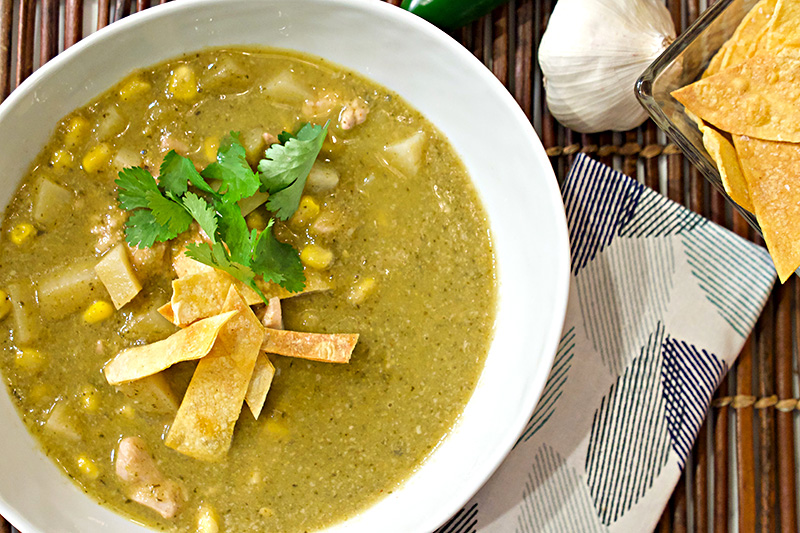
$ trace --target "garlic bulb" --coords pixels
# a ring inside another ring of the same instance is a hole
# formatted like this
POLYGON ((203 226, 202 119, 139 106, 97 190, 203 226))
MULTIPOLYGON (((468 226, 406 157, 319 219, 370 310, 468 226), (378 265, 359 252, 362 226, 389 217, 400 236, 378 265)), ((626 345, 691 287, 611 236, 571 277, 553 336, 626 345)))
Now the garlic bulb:
POLYGON ((538 58, 545 80, 547 102, 551 114, 564 125, 578 132, 589 133, 608 130, 624 131, 637 127, 646 119, 647 114, 635 98, 634 86, 637 79, 646 68, 675 38, 675 29, 670 14, 662 0, 560 0, 556 5, 540 44, 538 58))

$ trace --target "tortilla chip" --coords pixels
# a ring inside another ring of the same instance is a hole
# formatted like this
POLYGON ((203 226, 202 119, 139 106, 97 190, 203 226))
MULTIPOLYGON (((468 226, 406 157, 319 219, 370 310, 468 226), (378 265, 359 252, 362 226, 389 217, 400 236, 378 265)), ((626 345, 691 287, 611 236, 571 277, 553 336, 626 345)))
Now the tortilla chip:
POLYGON ((275 373, 275 369, 268 357, 263 353, 259 353, 246 393, 245 400, 254 417, 258 419, 262 410, 275 373))
POLYGON ((734 136, 734 142, 755 210, 767 246, 782 283, 800 266, 800 242, 797 238, 800 233, 800 145, 767 141, 749 138, 742 136, 734 136))
POLYGON ((722 66, 724 58, 728 52, 728 50, 731 45, 732 41, 728 39, 711 59, 706 69, 702 74, 702 78, 705 78, 715 74, 722 70, 722 66))
POLYGON ((800 1, 796 0, 779 0, 774 10, 774 14, 766 38, 766 50, 779 52, 788 48, 796 48, 800 47, 800 1))
POLYGON ((316 361, 338 363, 348 363, 359 336, 358 334, 326 334, 279 330, 267 328, 261 350, 269 353, 273 353, 284 356, 300 358, 316 361))
POLYGON ((761 36, 766 34, 774 13, 777 0, 762 0, 750 10, 737 28, 730 40, 726 44, 725 55, 720 64, 720 71, 740 64, 753 56, 756 50, 755 44, 761 36))
MULTIPOLYGON (((181 327, 190 324, 197 320, 218 314, 222 307, 222 303, 229 288, 233 286, 239 291, 248 305, 255 305, 263 302, 257 293, 225 272, 215 269, 210 271, 202 272, 172 281, 173 291, 171 304, 174 317, 173 322, 181 327)), ((317 291, 328 290, 333 286, 328 279, 319 275, 307 275, 306 289, 297 293, 292 293, 273 283, 258 283, 259 287, 267 298, 286 298, 317 291)))
POLYGON ((732 200, 751 213, 755 212, 741 167, 734 147, 728 139, 710 126, 701 124, 700 128, 703 134, 703 142, 706 149, 716 164, 725 190, 732 200))
POLYGON ((264 329, 246 302, 234 287, 230 287, 223 306, 224 311, 234 311, 235 315, 221 330, 213 347, 206 357, 200 360, 172 425, 165 440, 165 444, 183 454, 206 461, 217 461, 223 458, 231 446, 234 427, 242 408, 264 335, 264 329))
POLYGON ((179 331, 163 340, 151 344, 133 347, 121 352, 104 367, 104 373, 109 384, 114 385, 142 378, 159 372, 179 362, 200 359, 208 354, 223 326, 237 314, 234 310, 200 321, 185 329, 179 331))
POLYGON ((741 64, 672 92, 672 96, 703 120, 725 132, 768 140, 791 142, 800 142, 800 59, 790 56, 757 55, 741 64))

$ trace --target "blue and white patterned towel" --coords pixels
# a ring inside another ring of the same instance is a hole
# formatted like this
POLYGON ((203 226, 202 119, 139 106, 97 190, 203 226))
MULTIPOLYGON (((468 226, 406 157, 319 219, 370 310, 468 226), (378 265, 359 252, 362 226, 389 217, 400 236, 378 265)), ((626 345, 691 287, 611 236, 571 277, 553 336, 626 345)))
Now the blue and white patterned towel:
POLYGON ((572 277, 565 327, 542 398, 512 452, 480 492, 439 532, 443 533, 502 532, 646 532, 654 529, 682 471, 715 389, 742 348, 767 299, 776 276, 768 252, 586 156, 579 156, 562 188, 572 251, 572 277))

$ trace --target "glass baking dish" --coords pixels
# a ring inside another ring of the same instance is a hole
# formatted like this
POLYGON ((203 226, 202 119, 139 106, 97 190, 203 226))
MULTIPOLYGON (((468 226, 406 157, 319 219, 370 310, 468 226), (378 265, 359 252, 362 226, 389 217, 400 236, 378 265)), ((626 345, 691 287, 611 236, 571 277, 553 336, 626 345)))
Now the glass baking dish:
POLYGON ((753 215, 739 206, 728 197, 724 190, 717 167, 704 148, 701 133, 679 102, 670 96, 671 92, 697 80, 719 48, 731 37, 739 24, 758 0, 719 0, 710 7, 651 64, 638 80, 636 86, 637 97, 658 126, 679 146, 685 155, 749 222, 756 230, 761 231, 753 215))

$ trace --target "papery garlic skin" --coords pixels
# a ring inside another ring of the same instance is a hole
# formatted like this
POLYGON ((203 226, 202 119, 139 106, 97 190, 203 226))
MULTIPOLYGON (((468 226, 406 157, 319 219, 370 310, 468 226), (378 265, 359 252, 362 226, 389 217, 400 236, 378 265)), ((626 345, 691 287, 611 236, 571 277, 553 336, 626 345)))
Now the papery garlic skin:
POLYGON ((648 115, 635 98, 634 84, 642 73, 675 38, 675 28, 670 14, 662 0, 558 0, 540 44, 538 58, 544 76, 548 108, 551 114, 564 125, 578 132, 591 133, 608 130, 624 131, 638 127, 648 115))

